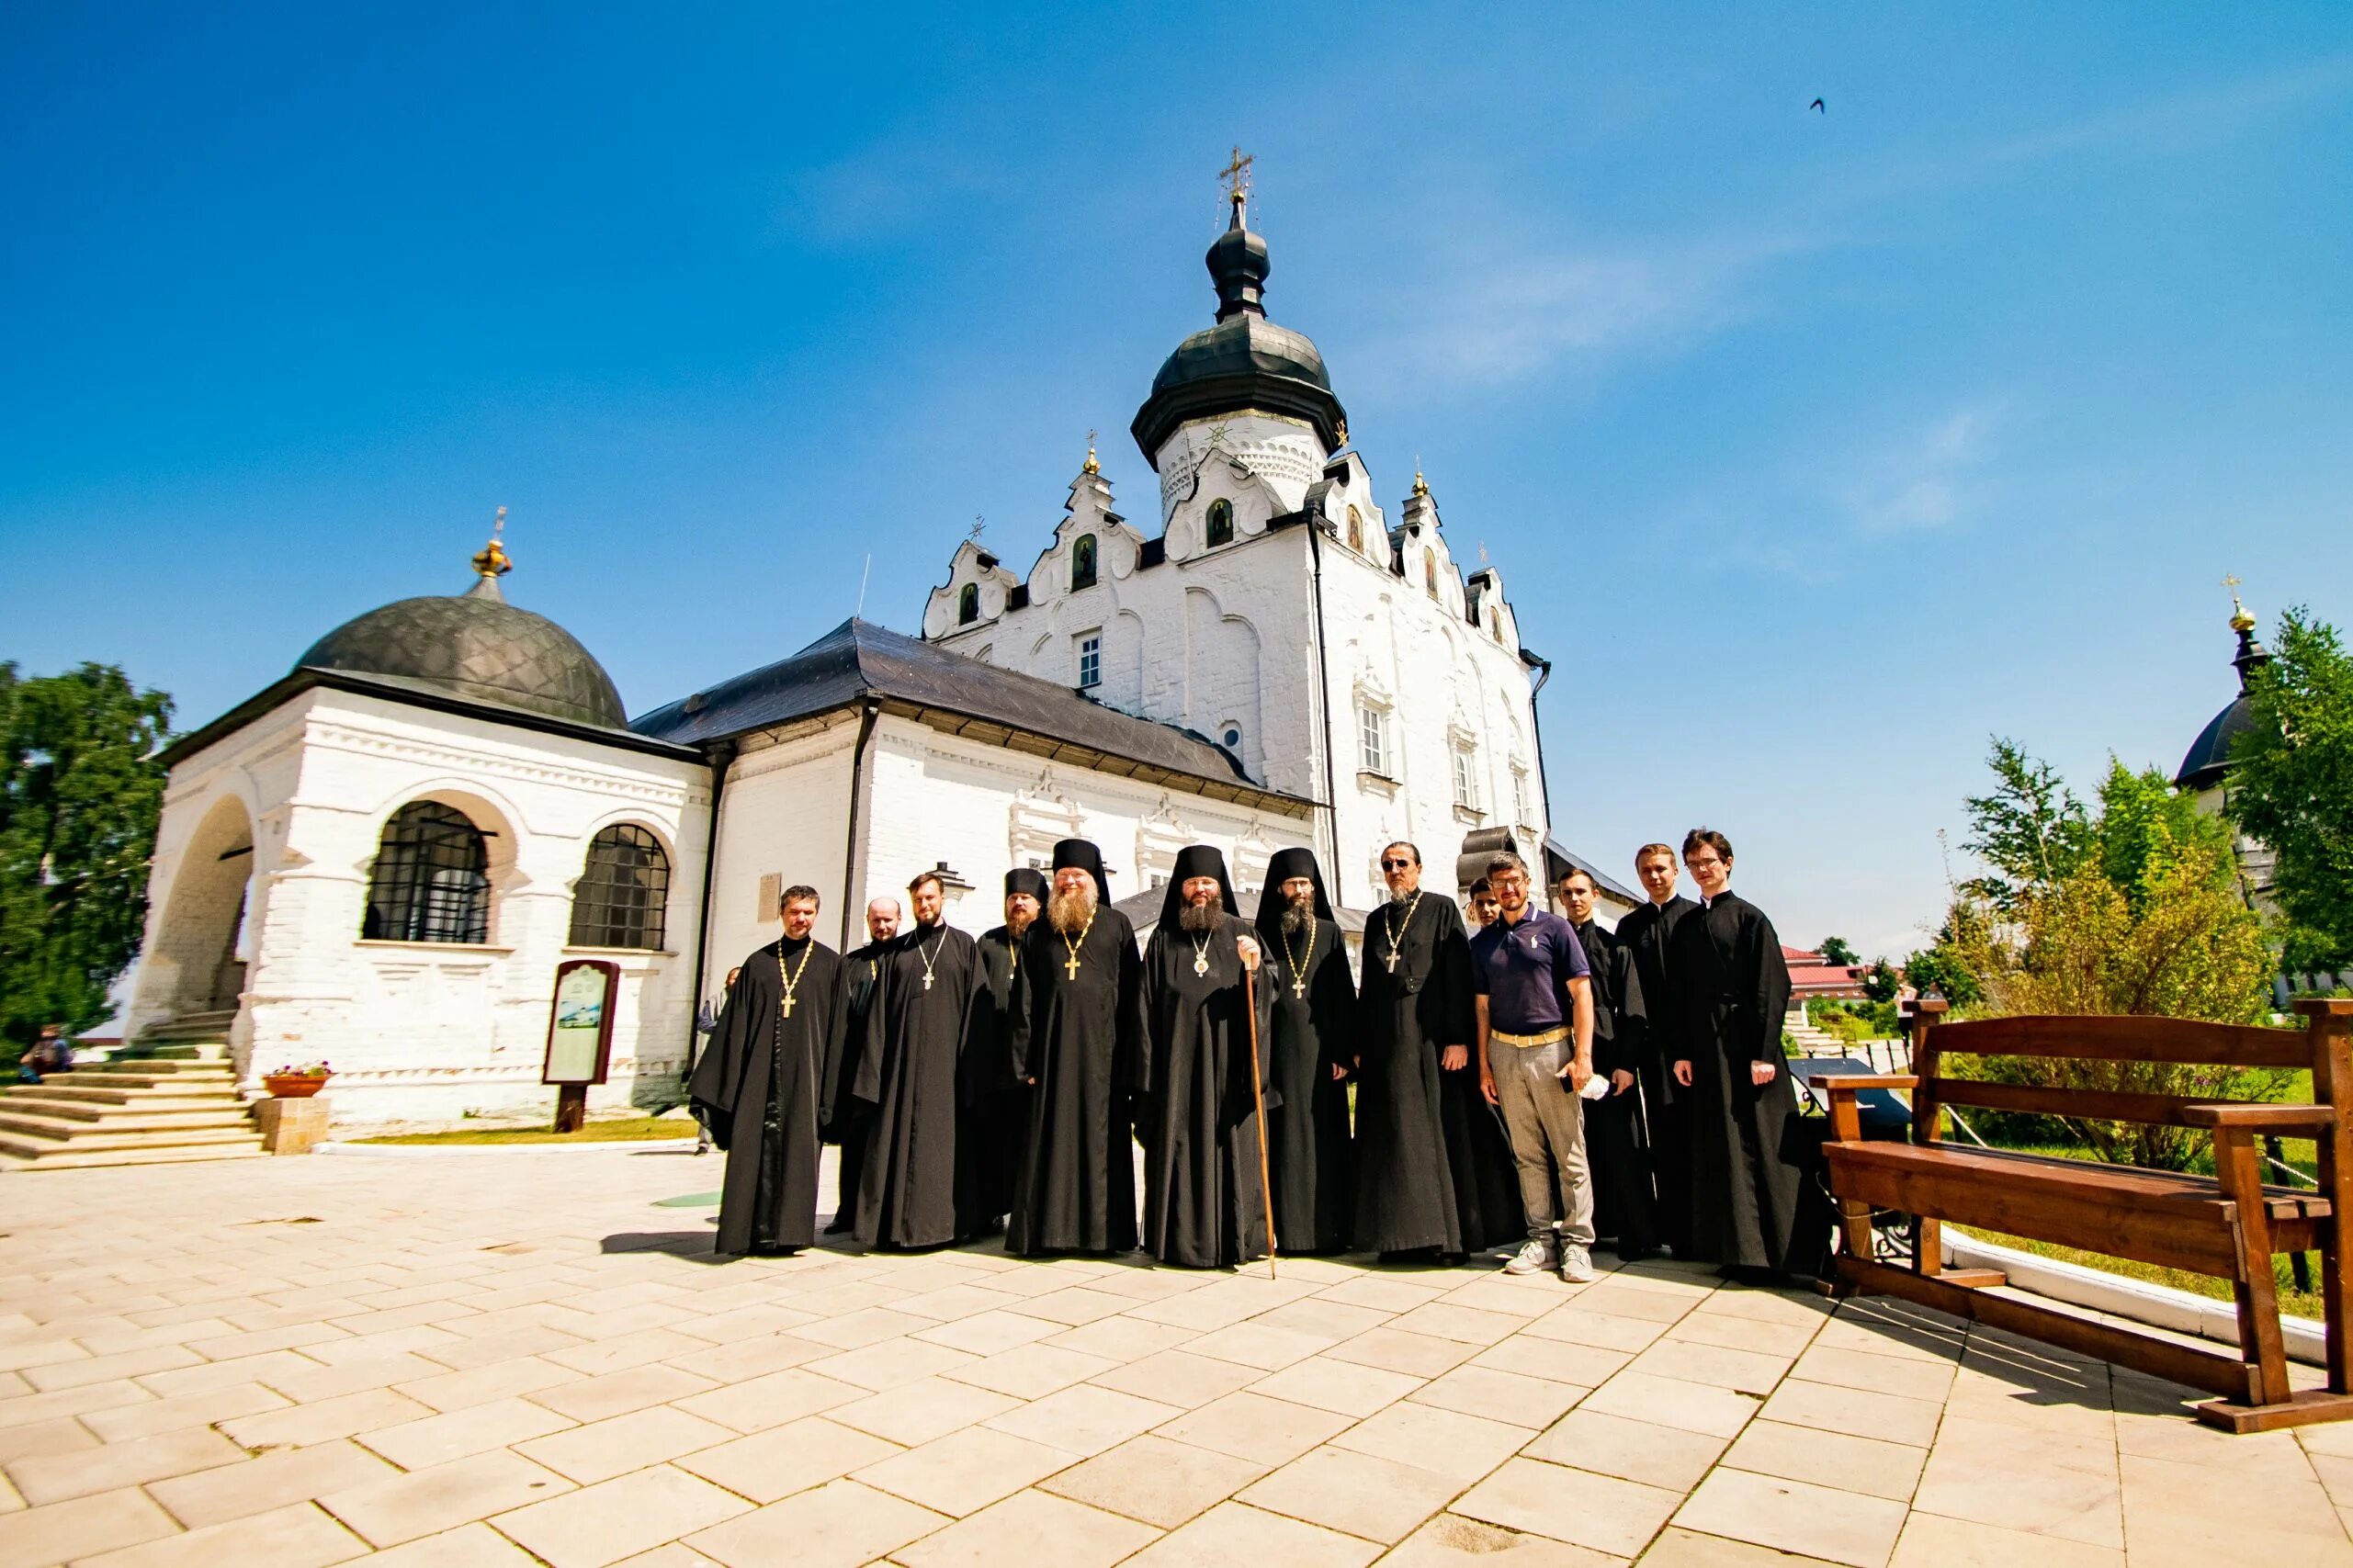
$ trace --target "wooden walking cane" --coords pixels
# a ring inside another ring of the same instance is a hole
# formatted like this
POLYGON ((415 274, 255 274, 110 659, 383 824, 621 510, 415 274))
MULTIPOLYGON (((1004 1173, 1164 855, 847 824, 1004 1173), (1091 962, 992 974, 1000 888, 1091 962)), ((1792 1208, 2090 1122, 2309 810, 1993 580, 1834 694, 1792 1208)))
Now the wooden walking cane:
POLYGON ((1259 1145, 1259 1157, 1267 1235, 1267 1256, 1271 1280, 1276 1278, 1276 1242, 1264 1107, 1252 971, 1245 964, 1243 976, 1259 1145))

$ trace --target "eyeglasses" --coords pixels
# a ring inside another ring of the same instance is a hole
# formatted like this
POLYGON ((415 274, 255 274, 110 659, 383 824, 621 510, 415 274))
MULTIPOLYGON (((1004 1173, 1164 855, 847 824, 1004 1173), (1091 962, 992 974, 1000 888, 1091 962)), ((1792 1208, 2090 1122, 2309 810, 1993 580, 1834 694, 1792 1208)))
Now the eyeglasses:
POLYGON ((1379 863, 1383 870, 1405 869, 1415 863, 1404 858, 1386 858, 1379 863))

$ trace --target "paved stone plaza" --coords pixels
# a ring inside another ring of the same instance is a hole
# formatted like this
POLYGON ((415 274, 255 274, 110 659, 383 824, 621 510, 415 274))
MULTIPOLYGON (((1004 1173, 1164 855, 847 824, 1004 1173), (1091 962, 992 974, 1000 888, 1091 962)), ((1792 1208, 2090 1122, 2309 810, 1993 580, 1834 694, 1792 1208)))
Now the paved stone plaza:
POLYGON ((2339 1498, 2353 1505, 2353 1426, 2234 1439, 2182 1415, 2178 1390, 1877 1301, 1838 1308, 1807 1295, 1734 1289, 1671 1265, 1618 1271, 1591 1285, 1304 1259, 1234 1276, 1094 1261, 1021 1262, 990 1249, 713 1263, 708 1207, 657 1205, 717 1186, 718 1159, 615 1145, 601 1149, 321 1157, 0 1177, 0 1568, 61 1563, 305 1568, 367 1558, 382 1568, 644 1568, 1155 1564, 2353 1564, 2339 1498))

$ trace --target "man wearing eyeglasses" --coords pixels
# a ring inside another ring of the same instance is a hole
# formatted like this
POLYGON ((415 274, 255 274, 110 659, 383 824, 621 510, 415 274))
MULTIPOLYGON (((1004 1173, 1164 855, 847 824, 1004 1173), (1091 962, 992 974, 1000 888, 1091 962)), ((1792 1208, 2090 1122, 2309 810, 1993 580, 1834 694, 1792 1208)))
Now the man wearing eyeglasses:
POLYGON ((1721 831, 1693 829, 1682 842, 1683 862, 1702 894, 1702 906, 1675 927, 1668 964, 1673 1078, 1688 1094, 1688 1124, 1692 1161, 1692 1256, 1720 1264, 1732 1275, 1779 1275, 1785 1270, 1793 1228, 1801 1173, 1782 1156, 1783 1125, 1797 1108, 1781 1038, 1792 985, 1777 933, 1763 912, 1731 892, 1732 847, 1721 831))
POLYGON ((1504 1270, 1523 1275, 1556 1269, 1563 1282, 1583 1283, 1595 1278, 1589 1251, 1595 1238, 1593 1190, 1585 1144, 1580 1094, 1593 1076, 1594 998, 1588 959, 1567 920, 1530 904, 1530 873, 1518 855, 1505 852, 1489 861, 1486 877, 1499 902, 1498 917, 1470 942, 1476 995, 1477 1055, 1482 1093, 1502 1113, 1516 1160, 1527 1238, 1504 1270))

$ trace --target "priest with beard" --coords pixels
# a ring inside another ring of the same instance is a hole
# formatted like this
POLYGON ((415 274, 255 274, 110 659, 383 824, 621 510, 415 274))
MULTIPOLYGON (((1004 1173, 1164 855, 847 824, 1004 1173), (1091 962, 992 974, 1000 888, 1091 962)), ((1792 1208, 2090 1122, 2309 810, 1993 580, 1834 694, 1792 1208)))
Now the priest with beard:
POLYGON ((1030 1089, 1012 1071, 1012 1031, 1025 1000, 1026 972, 1020 960, 1024 935, 1042 912, 1050 890, 1043 873, 1026 866, 1009 872, 1004 878, 1003 922, 977 939, 989 997, 986 1028, 974 1032, 959 1066, 956 1200, 959 1233, 969 1238, 998 1229, 1011 1209, 1029 1115, 1030 1089))
POLYGON ((843 964, 835 953, 810 936, 820 901, 815 888, 795 884, 780 897, 783 938, 747 957, 728 994, 714 1034, 687 1086, 694 1109, 727 1156, 715 1250, 722 1256, 791 1255, 814 1241, 822 1067, 840 1053, 847 1012, 843 964))
POLYGON ((1356 1145, 1359 1175, 1352 1246, 1387 1255, 1433 1252, 1448 1263, 1524 1236, 1526 1224, 1513 1156, 1500 1118, 1481 1093, 1471 1062, 1476 1019, 1471 953, 1461 913, 1451 897, 1421 889, 1421 859, 1416 846, 1400 840, 1383 849, 1380 864, 1391 897, 1367 921, 1359 1011, 1361 1056, 1357 1076, 1356 1145))
POLYGON ((836 1213, 824 1229, 827 1235, 851 1232, 871 1130, 873 1105, 854 1098, 858 1064, 854 1054, 864 1049, 868 1016, 877 986, 881 959, 899 927, 902 910, 897 899, 884 896, 869 902, 864 914, 870 942, 843 956, 847 1016, 837 1047, 829 1053, 824 1067, 820 1104, 824 1139, 838 1145, 836 1213))
POLYGON ((1648 1044, 1637 1067, 1644 1119, 1657 1202, 1656 1213, 1661 1247, 1679 1257, 1690 1256, 1691 1151, 1686 1125, 1691 1093, 1676 1084, 1669 1069, 1670 1042, 1669 953, 1676 929, 1699 905, 1676 892, 1680 873, 1673 846, 1654 841, 1638 850, 1634 868, 1648 901, 1619 920, 1615 935, 1634 956, 1635 980, 1646 1002, 1648 1044))
POLYGON ((1593 919, 1600 895, 1591 873, 1575 867, 1562 880, 1559 890, 1568 923, 1589 960, 1594 1016, 1594 1066, 1611 1083, 1611 1094, 1584 1107, 1586 1141, 1594 1191, 1596 1235, 1613 1244, 1622 1261, 1636 1261, 1653 1253, 1659 1244, 1657 1204, 1644 1110, 1646 1078, 1655 1075, 1656 1052, 1648 1032, 1645 999, 1631 948, 1593 919))
POLYGON ((1261 1111, 1277 1100, 1263 1081, 1262 1042, 1271 1032, 1272 998, 1253 980, 1263 962, 1253 927, 1240 918, 1221 852, 1208 845, 1191 845, 1179 852, 1142 962, 1147 1042, 1137 1088, 1136 1126, 1145 1155, 1144 1247, 1162 1262, 1195 1268, 1222 1268, 1266 1256, 1268 1234, 1261 1111))
POLYGON ((919 1248, 958 1240, 956 1194, 957 1092, 965 1055, 990 1029, 990 995, 975 939, 945 921, 945 886, 937 873, 924 872, 908 886, 912 925, 883 949, 853 1095, 875 1108, 852 1232, 862 1247, 919 1248))
POLYGON ((1027 976, 1012 1046, 1012 1071, 1032 1090, 1028 1130, 1006 1236, 1006 1251, 1020 1257, 1069 1251, 1106 1254, 1132 1251, 1137 1243, 1129 1103, 1143 1043, 1142 969, 1131 923, 1111 902, 1098 847, 1074 838, 1056 844, 1047 911, 1023 936, 1018 960, 1027 976))
POLYGON ((1357 1030, 1357 990, 1315 855, 1306 848, 1289 848, 1272 857, 1255 923, 1267 964, 1261 983, 1273 999, 1273 1010, 1265 1055, 1269 1096, 1266 1122, 1278 1247, 1287 1254, 1344 1251, 1354 1203, 1346 1083, 1357 1030))
POLYGON ((1700 908, 1678 925, 1669 953, 1674 1080, 1690 1093, 1693 1210, 1691 1257, 1718 1264, 1734 1277, 1779 1277, 1787 1270, 1801 1173, 1783 1158, 1783 1130, 1797 1106, 1782 1037, 1792 985, 1777 933, 1764 913, 1729 890, 1733 852, 1725 834, 1703 827, 1683 840, 1683 862, 1703 895, 1700 908))

